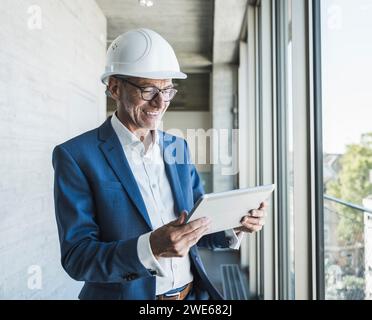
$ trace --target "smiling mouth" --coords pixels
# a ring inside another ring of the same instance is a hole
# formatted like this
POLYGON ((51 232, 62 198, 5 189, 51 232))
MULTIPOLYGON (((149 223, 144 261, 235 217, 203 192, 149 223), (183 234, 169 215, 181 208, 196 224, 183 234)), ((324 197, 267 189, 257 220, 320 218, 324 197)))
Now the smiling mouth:
POLYGON ((143 111, 146 115, 152 117, 156 117, 160 115, 161 113, 160 111, 154 112, 147 111, 143 111))

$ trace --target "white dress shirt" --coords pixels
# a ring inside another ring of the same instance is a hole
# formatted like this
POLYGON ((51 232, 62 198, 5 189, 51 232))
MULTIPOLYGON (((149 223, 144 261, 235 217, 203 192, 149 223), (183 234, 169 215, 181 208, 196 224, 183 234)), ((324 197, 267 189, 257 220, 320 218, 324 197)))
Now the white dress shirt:
MULTIPOLYGON (((154 230, 178 218, 175 213, 174 202, 171 188, 167 177, 159 143, 159 137, 156 130, 152 131, 152 134, 147 136, 143 143, 122 124, 114 113, 111 122, 114 130, 117 135, 122 146, 130 167, 138 185, 154 230)), ((160 258, 157 260, 153 255, 150 244, 150 237, 151 231, 139 237, 137 246, 138 256, 141 262, 147 269, 151 269, 157 271, 156 280, 156 295, 162 294, 174 289, 181 287, 193 281, 193 276, 191 272, 191 264, 189 255, 181 258, 160 258)), ((233 230, 227 230, 225 234, 231 238, 230 248, 237 249, 239 248, 243 235, 241 232, 238 237, 233 230)))

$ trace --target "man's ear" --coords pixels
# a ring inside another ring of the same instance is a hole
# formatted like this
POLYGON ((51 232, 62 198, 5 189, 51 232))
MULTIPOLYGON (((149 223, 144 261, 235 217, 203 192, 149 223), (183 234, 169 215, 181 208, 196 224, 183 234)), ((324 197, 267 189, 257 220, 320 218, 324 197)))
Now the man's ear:
POLYGON ((110 77, 106 92, 106 95, 115 100, 119 100, 120 98, 120 80, 110 77))

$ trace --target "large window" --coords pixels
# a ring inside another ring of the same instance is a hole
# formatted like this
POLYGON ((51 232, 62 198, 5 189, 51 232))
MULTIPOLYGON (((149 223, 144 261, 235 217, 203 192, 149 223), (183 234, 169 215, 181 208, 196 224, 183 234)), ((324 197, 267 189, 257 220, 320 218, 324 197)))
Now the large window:
POLYGON ((322 74, 323 146, 324 224, 324 283, 326 299, 372 299, 372 214, 365 211, 371 208, 372 184, 372 92, 371 88, 372 78, 372 22, 370 18, 372 14, 372 1, 368 0, 329 0, 321 2, 322 74))

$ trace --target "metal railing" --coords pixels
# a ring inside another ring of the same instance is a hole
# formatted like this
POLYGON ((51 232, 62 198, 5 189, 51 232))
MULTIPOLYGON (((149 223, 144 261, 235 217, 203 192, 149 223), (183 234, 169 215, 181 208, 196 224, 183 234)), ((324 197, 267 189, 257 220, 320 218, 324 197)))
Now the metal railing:
POLYGON ((366 212, 370 214, 372 214, 372 210, 365 207, 354 204, 337 198, 332 196, 326 195, 324 195, 324 198, 331 201, 338 203, 343 205, 354 209, 362 212, 366 212))

